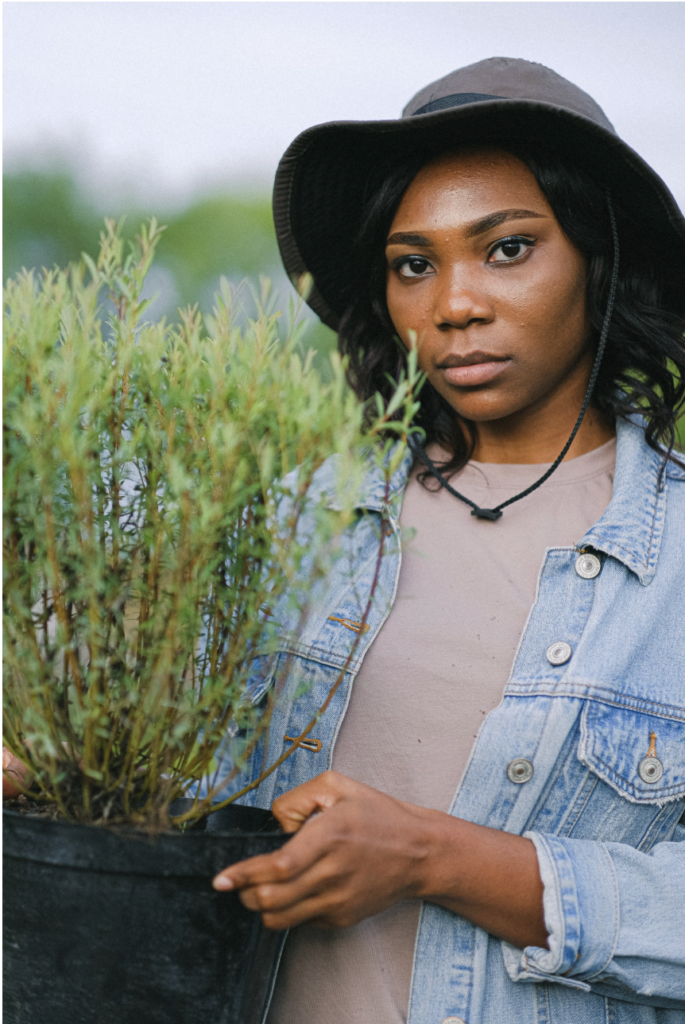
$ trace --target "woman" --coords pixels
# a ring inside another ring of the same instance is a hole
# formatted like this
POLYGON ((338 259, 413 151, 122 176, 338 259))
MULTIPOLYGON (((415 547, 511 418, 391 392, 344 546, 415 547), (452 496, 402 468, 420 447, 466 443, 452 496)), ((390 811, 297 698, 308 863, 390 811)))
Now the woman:
POLYGON ((293 838, 277 853, 231 866, 215 878, 216 889, 232 889, 273 928, 290 929, 275 987, 268 1024, 514 1024, 673 1024, 685 1021, 685 745, 685 643, 681 620, 685 558, 685 468, 673 450, 675 416, 685 394, 685 223, 664 183, 617 136, 595 101, 549 70, 523 61, 494 59, 458 71, 418 93, 398 122, 321 125, 294 141, 278 170, 274 210, 284 262, 291 277, 314 276, 308 302, 339 334, 359 399, 390 392, 412 345, 427 379, 412 448, 386 491, 370 476, 345 565, 333 572, 302 635, 292 636, 286 619, 276 669, 255 680, 254 701, 277 689, 266 751, 259 747, 237 789, 292 745, 333 690, 331 704, 308 739, 250 797, 273 811, 293 838), (373 604, 364 608, 381 534, 386 541, 373 604), (401 557, 398 539, 418 532, 401 557))
MULTIPOLYGON (((349 660, 343 683, 310 738, 255 793, 294 836, 280 852, 233 865, 214 879, 217 889, 231 888, 273 928, 289 929, 268 1024, 348 1021, 357 1024, 685 1022, 685 712, 685 635, 681 620, 685 563, 685 469, 673 449, 675 416, 685 394, 685 223, 664 183, 617 136, 594 100, 549 70, 523 61, 492 59, 458 71, 418 93, 398 122, 322 125, 305 132, 288 150, 277 175, 274 209, 284 263, 291 276, 313 275, 309 303, 339 334, 359 399, 390 390, 412 345, 427 377, 413 448, 384 496, 372 478, 350 545, 355 587, 343 574, 332 577, 304 634, 281 643, 285 677, 272 718, 266 761, 271 764, 303 730, 349 660), (368 618, 362 605, 380 526, 396 536, 416 527, 415 554, 388 548, 368 618)), ((269 676, 256 685, 259 700, 274 680, 269 676)))

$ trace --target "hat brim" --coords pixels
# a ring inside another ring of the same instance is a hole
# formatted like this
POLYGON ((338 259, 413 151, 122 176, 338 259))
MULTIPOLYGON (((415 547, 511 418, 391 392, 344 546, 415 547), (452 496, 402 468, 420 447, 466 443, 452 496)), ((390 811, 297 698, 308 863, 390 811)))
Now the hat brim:
POLYGON ((497 99, 482 100, 435 112, 388 121, 332 122, 311 127, 295 139, 279 163, 274 186, 273 213, 280 253, 289 278, 296 284, 308 273, 313 280, 306 301, 326 325, 337 331, 340 318, 353 300, 351 262, 365 202, 396 162, 411 156, 469 142, 488 141, 534 144, 553 150, 586 169, 595 180, 606 185, 653 240, 651 249, 663 254, 662 266, 672 307, 685 314, 685 220, 668 188, 650 166, 619 137, 589 118, 552 104, 531 100, 497 99))

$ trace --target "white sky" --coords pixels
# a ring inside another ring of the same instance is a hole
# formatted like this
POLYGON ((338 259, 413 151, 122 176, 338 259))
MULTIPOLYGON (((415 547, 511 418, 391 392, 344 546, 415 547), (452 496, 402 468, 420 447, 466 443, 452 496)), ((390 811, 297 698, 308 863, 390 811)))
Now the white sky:
POLYGON ((39 162, 57 150, 73 155, 85 184, 98 193, 126 190, 141 199, 186 200, 192 193, 226 179, 267 187, 283 150, 302 129, 324 120, 394 118, 420 87, 454 69, 489 56, 519 56, 544 63, 583 87, 600 103, 621 134, 664 178, 685 208, 685 2, 383 2, 113 2, 4 2, 4 126, 6 167, 39 162))

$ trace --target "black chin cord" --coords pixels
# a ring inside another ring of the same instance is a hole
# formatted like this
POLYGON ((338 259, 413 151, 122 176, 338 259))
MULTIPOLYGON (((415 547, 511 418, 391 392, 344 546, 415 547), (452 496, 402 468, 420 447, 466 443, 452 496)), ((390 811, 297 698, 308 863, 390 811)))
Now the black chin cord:
POLYGON ((482 509, 474 502, 453 488, 449 482, 440 472, 425 451, 423 445, 415 434, 409 436, 408 442, 415 454, 426 466, 430 472, 448 492, 471 507, 471 515, 481 519, 496 521, 502 516, 502 510, 506 507, 530 494, 542 485, 558 467, 567 453, 580 427, 595 386, 608 337, 609 328, 614 307, 618 280, 619 258, 619 241, 611 194, 607 190, 607 203, 613 242, 613 268, 605 315, 592 371, 581 409, 571 434, 561 452, 555 461, 537 481, 523 491, 492 509, 482 509))

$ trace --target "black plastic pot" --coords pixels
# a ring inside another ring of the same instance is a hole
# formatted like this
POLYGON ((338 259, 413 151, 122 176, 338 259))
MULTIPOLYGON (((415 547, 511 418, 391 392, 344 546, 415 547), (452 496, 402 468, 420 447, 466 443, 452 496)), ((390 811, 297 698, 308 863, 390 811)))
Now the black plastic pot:
POLYGON ((228 864, 278 848, 286 840, 267 811, 235 806, 216 813, 209 829, 151 836, 137 830, 82 826, 4 811, 4 1024, 261 1024, 283 934, 264 929, 259 915, 245 909, 233 893, 218 893, 211 888, 211 878, 228 864))

